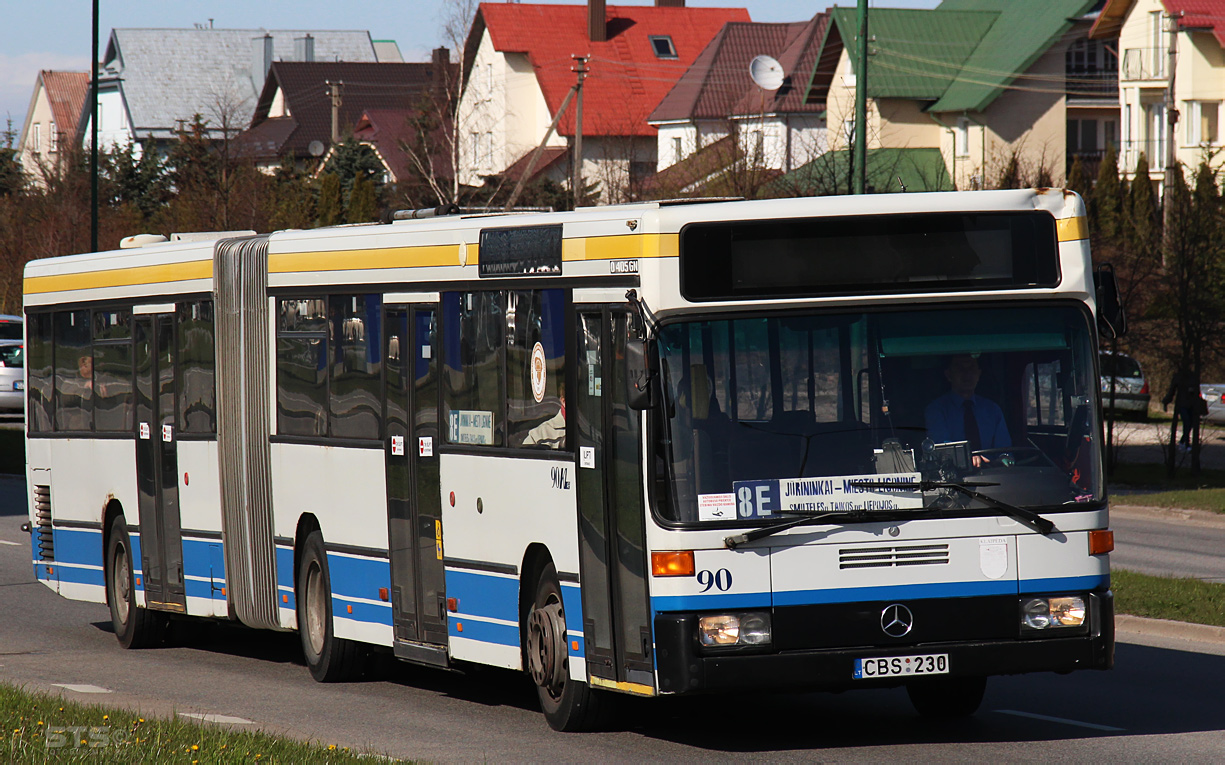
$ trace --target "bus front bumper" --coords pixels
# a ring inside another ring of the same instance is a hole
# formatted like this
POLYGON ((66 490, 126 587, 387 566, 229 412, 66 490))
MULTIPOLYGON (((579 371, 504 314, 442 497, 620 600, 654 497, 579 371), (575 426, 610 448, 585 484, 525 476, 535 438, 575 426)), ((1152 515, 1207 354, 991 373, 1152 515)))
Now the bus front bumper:
POLYGON ((660 693, 671 694, 736 690, 839 690, 891 686, 905 683, 914 676, 854 680, 854 662, 859 659, 948 654, 949 676, 986 676, 1048 671, 1064 673, 1082 669, 1110 669, 1114 662, 1114 627, 1112 593, 1095 593, 1097 615, 1086 634, 1071 636, 920 643, 890 648, 875 646, 770 652, 718 652, 702 649, 697 640, 697 614, 658 614, 655 619, 658 679, 660 693))

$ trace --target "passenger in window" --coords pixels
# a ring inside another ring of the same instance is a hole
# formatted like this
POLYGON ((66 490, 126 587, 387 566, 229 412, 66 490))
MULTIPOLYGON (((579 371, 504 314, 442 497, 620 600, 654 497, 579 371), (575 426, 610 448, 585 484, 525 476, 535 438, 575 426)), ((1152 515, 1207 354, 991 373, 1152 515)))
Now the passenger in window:
POLYGON ((559 411, 551 418, 541 423, 527 432, 522 443, 525 446, 541 446, 553 449, 560 449, 565 445, 566 415, 565 390, 564 382, 559 387, 559 411))
POLYGON ((977 359, 967 354, 951 357, 944 373, 950 385, 950 391, 930 403, 924 412, 928 436, 936 443, 967 441, 972 455, 972 465, 982 467, 988 460, 977 452, 986 449, 1006 448, 1012 446, 1002 410, 996 403, 974 392, 982 374, 977 359))

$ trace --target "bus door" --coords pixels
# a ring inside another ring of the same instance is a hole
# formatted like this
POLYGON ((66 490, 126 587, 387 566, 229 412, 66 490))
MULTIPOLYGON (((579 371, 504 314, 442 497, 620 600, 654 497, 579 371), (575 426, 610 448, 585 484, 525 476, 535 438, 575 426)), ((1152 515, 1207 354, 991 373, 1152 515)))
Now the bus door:
POLYGON ((624 369, 629 313, 616 308, 578 313, 577 382, 578 466, 577 475, 580 565, 587 672, 593 684, 628 683, 654 689, 652 638, 646 580, 647 568, 641 463, 640 413, 627 406, 624 369))
POLYGON ((177 445, 175 351, 175 317, 172 312, 134 315, 136 383, 136 456, 141 543, 140 547, 143 587, 149 608, 182 612, 186 611, 177 473, 177 445))
POLYGON ((391 587, 396 656, 410 660, 445 665, 447 640, 438 446, 439 370, 435 306, 419 306, 387 308, 385 418, 387 425, 386 459, 391 587))

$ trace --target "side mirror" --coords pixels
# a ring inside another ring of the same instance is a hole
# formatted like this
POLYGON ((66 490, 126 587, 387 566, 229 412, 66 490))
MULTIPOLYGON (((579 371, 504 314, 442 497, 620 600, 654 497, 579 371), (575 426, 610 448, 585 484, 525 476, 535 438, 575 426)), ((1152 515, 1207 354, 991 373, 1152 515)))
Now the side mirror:
POLYGON ((654 393, 656 386, 656 380, 650 369, 647 350, 647 341, 632 335, 627 339, 625 350, 625 373, 627 404, 631 409, 642 410, 651 408, 654 404, 654 393))
POLYGON ((1123 307, 1113 266, 1107 262, 1099 265, 1094 274, 1097 311, 1098 332, 1104 337, 1112 339, 1121 337, 1127 333, 1126 313, 1123 307))

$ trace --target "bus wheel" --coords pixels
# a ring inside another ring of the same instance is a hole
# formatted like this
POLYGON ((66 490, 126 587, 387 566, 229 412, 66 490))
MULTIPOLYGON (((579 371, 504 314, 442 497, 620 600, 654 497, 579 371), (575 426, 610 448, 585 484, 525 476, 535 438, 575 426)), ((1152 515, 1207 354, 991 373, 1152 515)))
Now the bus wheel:
POLYGON ((527 617, 527 661, 530 674, 537 687, 540 703, 548 724, 555 730, 571 732, 589 730, 598 726, 600 699, 586 683, 570 679, 568 673, 568 650, 562 596, 554 565, 550 563, 541 574, 536 587, 536 595, 527 617))
POLYGON ((168 622, 165 616, 136 605, 130 540, 123 517, 118 515, 112 522, 107 540, 106 574, 107 598, 112 618, 113 630, 120 644, 125 648, 133 649, 144 648, 159 644, 164 638, 168 622))
POLYGON ((976 712, 982 702, 986 685, 986 677, 957 677, 928 679, 911 682, 906 686, 909 697, 916 710, 924 717, 950 719, 970 716, 976 712))
POLYGON ((360 675, 363 663, 363 653, 358 643, 335 637, 333 630, 330 578, 322 534, 316 530, 307 537, 299 564, 296 599, 298 628, 307 665, 314 679, 320 682, 340 682, 354 679, 360 675))

